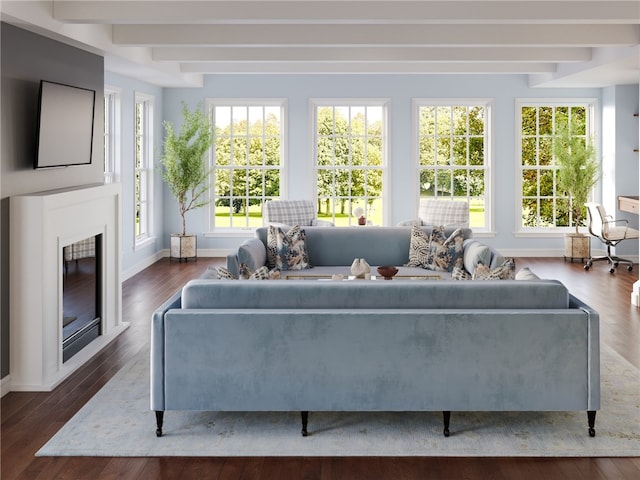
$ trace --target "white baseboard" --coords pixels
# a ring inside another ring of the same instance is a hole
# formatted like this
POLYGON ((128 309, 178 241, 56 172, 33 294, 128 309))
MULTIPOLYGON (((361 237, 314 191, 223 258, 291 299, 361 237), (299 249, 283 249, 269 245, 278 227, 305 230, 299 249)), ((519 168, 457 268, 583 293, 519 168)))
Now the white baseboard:
MULTIPOLYGON (((197 252, 198 257, 208 258, 211 257, 215 257, 226 258, 227 255, 231 253, 236 250, 228 249, 198 249, 197 252)), ((169 257, 170 253, 169 249, 165 249, 160 252, 162 257, 169 257)))
POLYGON ((156 262, 164 256, 162 250, 149 257, 140 262, 127 270, 122 272, 121 281, 124 281, 130 278, 139 273, 156 262))
POLYGON ((5 395, 11 391, 11 380, 10 375, 7 375, 0 380, 0 397, 4 397, 5 395))

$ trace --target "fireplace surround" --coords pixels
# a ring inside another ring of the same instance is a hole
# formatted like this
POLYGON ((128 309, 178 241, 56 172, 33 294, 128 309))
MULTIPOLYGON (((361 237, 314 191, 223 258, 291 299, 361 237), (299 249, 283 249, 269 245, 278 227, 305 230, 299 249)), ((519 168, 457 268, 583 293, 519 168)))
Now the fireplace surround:
POLYGON ((128 323, 122 321, 122 294, 120 276, 120 242, 121 194, 119 184, 99 184, 82 186, 10 197, 10 382, 12 391, 50 391, 113 340, 128 327, 128 323), (100 320, 100 334, 70 358, 63 358, 63 322, 64 247, 92 236, 101 236, 101 247, 96 260, 100 263, 100 312, 96 312, 100 320))

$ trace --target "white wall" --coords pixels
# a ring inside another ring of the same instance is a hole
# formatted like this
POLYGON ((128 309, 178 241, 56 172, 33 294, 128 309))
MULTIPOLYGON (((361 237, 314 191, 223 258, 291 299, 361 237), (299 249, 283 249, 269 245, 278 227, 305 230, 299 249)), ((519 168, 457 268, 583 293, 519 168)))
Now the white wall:
MULTIPOLYGON (((617 219, 625 219, 629 221, 629 227, 638 228, 638 215, 618 210, 617 195, 638 195, 639 158, 638 153, 633 150, 638 148, 637 141, 638 118, 632 115, 638 112, 638 86, 632 85, 605 87, 602 94, 603 110, 602 147, 603 171, 603 182, 608 187, 603 189, 602 201, 607 213, 617 219)), ((626 241, 619 244, 615 249, 617 255, 638 255, 638 244, 626 241)))
POLYGON ((158 164, 162 151, 163 129, 162 125, 163 115, 163 93, 162 88, 126 77, 107 72, 105 72, 105 85, 121 88, 121 125, 120 176, 119 180, 122 184, 122 200, 123 204, 122 213, 122 258, 123 280, 131 276, 155 261, 163 247, 163 191, 164 187, 159 169, 156 168, 154 179, 155 183, 155 192, 153 200, 154 210, 154 225, 156 230, 154 241, 140 249, 135 247, 135 199, 134 195, 135 143, 135 93, 154 96, 155 110, 153 130, 154 156, 154 164, 158 164))
MULTIPOLYGON (((223 97, 244 98, 286 98, 288 102, 288 183, 283 187, 289 198, 312 198, 313 161, 311 148, 309 98, 390 98, 390 132, 391 225, 414 216, 416 212, 414 182, 415 169, 411 155, 411 103, 413 98, 494 98, 494 175, 495 237, 486 241, 507 254, 548 254, 554 252, 561 255, 562 239, 558 237, 546 238, 515 238, 515 179, 517 164, 515 157, 515 98, 600 98, 601 89, 529 89, 527 76, 463 75, 211 75, 206 78, 204 87, 195 89, 164 89, 165 118, 179 125, 181 121, 180 103, 183 99, 192 108, 207 98, 223 97)), ((199 237, 199 249, 211 249, 216 252, 232 249, 243 238, 199 237)), ((173 198, 165 191, 165 248, 167 235, 178 228, 178 219, 173 198)), ((191 213, 188 221, 190 230, 200 235, 207 230, 207 207, 191 213)))

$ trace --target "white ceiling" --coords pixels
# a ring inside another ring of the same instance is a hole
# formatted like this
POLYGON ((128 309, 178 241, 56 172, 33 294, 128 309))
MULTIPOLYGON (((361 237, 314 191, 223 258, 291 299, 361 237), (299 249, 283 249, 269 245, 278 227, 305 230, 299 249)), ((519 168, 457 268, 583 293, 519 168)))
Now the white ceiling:
POLYGON ((557 1, 535 0, 450 0, 446 1, 354 0, 273 0, 194 1, 180 0, 108 1, 86 0, 4 1, 0 3, 2 20, 105 56, 106 69, 164 86, 199 86, 204 75, 226 73, 401 74, 527 74, 531 86, 550 87, 599 87, 616 84, 638 84, 640 79, 640 0, 571 0, 557 1))

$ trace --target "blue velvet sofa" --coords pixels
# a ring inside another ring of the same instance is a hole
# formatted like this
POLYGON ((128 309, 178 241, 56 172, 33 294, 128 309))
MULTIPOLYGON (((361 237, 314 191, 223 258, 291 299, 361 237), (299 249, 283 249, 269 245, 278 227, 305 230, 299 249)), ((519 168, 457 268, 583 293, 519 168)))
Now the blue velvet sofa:
POLYGON ((595 415, 600 406, 599 314, 569 293, 564 285, 554 280, 423 281, 404 279, 384 281, 269 280, 265 281, 193 279, 153 314, 151 333, 151 409, 156 412, 157 435, 161 437, 165 410, 231 411, 302 411, 302 434, 307 435, 308 411, 443 411, 445 437, 449 435, 450 412, 454 411, 588 411, 588 433, 595 436, 595 415))
MULTIPOLYGON (((403 267, 408 263, 411 238, 411 226, 401 227, 345 227, 341 228, 305 227, 306 247, 312 268, 288 272, 284 275, 317 277, 335 274, 349 275, 352 262, 356 258, 364 258, 372 268, 372 274, 376 274, 375 267, 385 265, 395 266, 399 268, 398 276, 436 274, 443 278, 451 278, 451 272, 436 272, 414 267, 403 267)), ((256 229, 255 237, 244 241, 237 250, 227 255, 227 269, 237 277, 240 264, 245 263, 252 272, 267 264, 267 226, 256 229)), ((472 238, 472 230, 468 228, 461 228, 461 234, 464 239, 464 254, 465 266, 471 274, 479 261, 492 268, 498 267, 505 259, 496 250, 472 238)), ((449 226, 444 229, 444 234, 448 237, 456 231, 457 227, 449 226)), ((428 237, 434 228, 422 225, 421 229, 428 237)))

